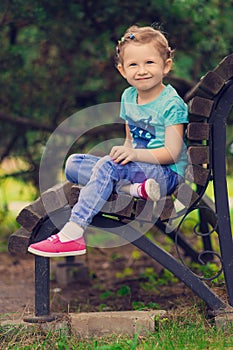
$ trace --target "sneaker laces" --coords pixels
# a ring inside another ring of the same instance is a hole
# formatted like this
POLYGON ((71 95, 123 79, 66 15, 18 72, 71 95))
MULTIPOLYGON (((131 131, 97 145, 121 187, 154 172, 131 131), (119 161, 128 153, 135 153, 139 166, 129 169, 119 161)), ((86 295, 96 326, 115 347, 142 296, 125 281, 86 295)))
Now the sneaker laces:
POLYGON ((51 241, 55 240, 57 237, 57 235, 53 235, 47 238, 49 239, 47 240, 51 241))

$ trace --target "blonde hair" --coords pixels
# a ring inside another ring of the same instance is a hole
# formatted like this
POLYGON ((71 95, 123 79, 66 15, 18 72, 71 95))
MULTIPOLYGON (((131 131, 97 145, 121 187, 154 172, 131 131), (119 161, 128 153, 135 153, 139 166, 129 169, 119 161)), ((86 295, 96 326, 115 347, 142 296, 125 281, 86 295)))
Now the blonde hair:
POLYGON ((156 48, 159 52, 164 62, 169 58, 173 58, 173 50, 169 46, 168 41, 164 35, 161 31, 149 26, 141 27, 135 25, 128 28, 125 33, 123 37, 119 40, 116 49, 116 64, 123 64, 123 59, 124 49, 128 43, 133 42, 141 44, 145 44, 147 43, 154 42, 156 48))

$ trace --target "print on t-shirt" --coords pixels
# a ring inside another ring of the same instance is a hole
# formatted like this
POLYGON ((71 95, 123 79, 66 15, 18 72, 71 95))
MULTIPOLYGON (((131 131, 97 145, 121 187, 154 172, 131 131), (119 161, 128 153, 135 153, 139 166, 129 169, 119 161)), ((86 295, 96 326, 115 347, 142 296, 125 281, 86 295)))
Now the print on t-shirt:
POLYGON ((154 126, 151 126, 150 123, 152 119, 152 116, 139 120, 138 119, 136 123, 128 116, 126 116, 128 123, 129 128, 136 147, 137 148, 147 148, 149 141, 156 138, 156 134, 154 126))

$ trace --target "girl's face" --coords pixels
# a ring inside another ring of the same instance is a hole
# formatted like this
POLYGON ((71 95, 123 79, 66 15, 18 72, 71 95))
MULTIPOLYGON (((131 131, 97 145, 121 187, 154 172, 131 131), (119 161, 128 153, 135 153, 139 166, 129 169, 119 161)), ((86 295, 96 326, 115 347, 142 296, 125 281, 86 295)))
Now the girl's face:
POLYGON ((119 64, 118 69, 122 75, 128 82, 128 83, 136 88, 140 97, 141 93, 143 95, 148 94, 148 99, 153 99, 159 95, 163 88, 163 77, 170 71, 172 63, 172 59, 167 59, 165 63, 159 52, 155 47, 153 43, 140 44, 132 42, 125 46, 123 54, 123 65, 119 64))

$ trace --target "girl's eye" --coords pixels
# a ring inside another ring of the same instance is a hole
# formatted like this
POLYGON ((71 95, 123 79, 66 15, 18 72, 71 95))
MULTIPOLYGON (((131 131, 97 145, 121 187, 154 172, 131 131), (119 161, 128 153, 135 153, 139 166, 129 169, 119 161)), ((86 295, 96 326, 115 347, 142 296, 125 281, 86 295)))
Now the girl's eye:
POLYGON ((147 64, 153 64, 154 62, 150 60, 149 61, 148 59, 147 64))
POLYGON ((132 63, 128 66, 132 67, 136 66, 136 63, 132 63))

